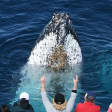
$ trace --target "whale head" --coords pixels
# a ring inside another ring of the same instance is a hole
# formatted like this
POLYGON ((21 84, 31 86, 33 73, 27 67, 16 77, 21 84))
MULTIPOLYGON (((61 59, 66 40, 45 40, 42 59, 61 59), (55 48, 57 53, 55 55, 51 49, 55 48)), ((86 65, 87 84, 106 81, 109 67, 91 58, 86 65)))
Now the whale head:
POLYGON ((66 68, 66 65, 72 66, 73 65, 81 62, 82 61, 82 57, 81 48, 80 48, 78 39, 76 34, 72 25, 72 23, 68 14, 62 13, 54 13, 50 21, 45 27, 43 31, 40 36, 41 40, 38 42, 36 44, 32 52, 31 53, 30 58, 29 56, 28 64, 34 64, 43 66, 49 66, 50 64, 50 67, 55 69, 55 68, 59 70, 62 69, 66 68))

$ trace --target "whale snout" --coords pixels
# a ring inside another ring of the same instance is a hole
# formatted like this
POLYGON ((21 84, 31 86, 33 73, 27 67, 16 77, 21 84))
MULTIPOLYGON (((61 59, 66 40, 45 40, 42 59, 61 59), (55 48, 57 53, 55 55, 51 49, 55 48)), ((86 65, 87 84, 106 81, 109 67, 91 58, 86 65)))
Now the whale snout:
POLYGON ((68 34, 68 30, 69 32, 72 28, 72 24, 68 15, 69 14, 63 13, 54 13, 54 14, 51 19, 51 20, 48 24, 44 30, 44 34, 49 35, 49 33, 53 32, 53 33, 57 35, 57 37, 62 37, 66 35, 67 32, 68 34))
MULTIPOLYGON (((54 15, 53 15, 51 20, 48 24, 44 30, 44 35, 50 35, 48 34, 53 33, 55 35, 57 42, 58 45, 63 45, 64 43, 64 41, 66 37, 68 34, 73 32, 73 30, 72 23, 68 14, 64 13, 54 13, 54 15)), ((75 35, 75 34, 76 33, 72 34, 75 35)))
POLYGON ((52 22, 53 22, 55 26, 63 24, 67 24, 71 22, 70 21, 69 16, 65 13, 54 13, 54 15, 52 17, 52 22))

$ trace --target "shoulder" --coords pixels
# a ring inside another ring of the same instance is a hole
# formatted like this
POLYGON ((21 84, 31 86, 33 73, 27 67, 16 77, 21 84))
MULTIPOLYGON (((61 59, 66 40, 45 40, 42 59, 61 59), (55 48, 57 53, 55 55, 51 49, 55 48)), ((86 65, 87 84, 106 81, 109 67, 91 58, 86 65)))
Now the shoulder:
POLYGON ((100 106, 95 104, 93 105, 93 109, 94 109, 99 112, 100 112, 100 106))
POLYGON ((81 103, 81 102, 76 105, 83 105, 85 103, 81 103))
POLYGON ((99 105, 95 105, 95 107, 99 110, 100 110, 100 106, 99 105))
POLYGON ((85 104, 83 103, 79 102, 81 103, 79 103, 76 105, 77 107, 82 106, 85 104))
POLYGON ((75 112, 78 112, 82 107, 83 109, 83 106, 84 104, 80 102, 80 103, 77 104, 75 110, 75 112))

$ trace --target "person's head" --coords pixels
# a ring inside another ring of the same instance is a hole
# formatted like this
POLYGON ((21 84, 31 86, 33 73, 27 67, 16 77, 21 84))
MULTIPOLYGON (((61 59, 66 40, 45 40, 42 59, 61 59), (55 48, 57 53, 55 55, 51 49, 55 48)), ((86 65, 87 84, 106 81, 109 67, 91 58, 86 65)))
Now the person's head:
POLYGON ((66 106, 67 103, 63 94, 59 93, 56 93, 56 94, 53 100, 53 105, 56 109, 57 110, 64 110, 66 106))
POLYGON ((95 93, 91 92, 87 92, 89 93, 86 93, 84 97, 85 101, 90 102, 94 102, 96 98, 96 97, 95 93))
POLYGON ((25 109, 28 109, 29 107, 29 94, 25 92, 24 92, 20 94, 20 106, 25 109))
POLYGON ((8 106, 6 105, 2 105, 0 108, 0 112, 11 112, 8 106))

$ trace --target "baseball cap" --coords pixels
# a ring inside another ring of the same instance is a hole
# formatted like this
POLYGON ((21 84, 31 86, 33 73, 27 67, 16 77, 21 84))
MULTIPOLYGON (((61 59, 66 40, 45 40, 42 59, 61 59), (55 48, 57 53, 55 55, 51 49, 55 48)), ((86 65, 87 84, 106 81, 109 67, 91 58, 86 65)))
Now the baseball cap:
POLYGON ((87 92, 87 94, 86 98, 89 100, 95 100, 96 98, 96 94, 93 92, 87 92))
POLYGON ((26 92, 22 92, 20 95, 20 99, 25 98, 27 100, 29 100, 29 94, 26 92))
POLYGON ((93 92, 87 92, 87 97, 92 96, 94 98, 96 98, 96 94, 93 92))

